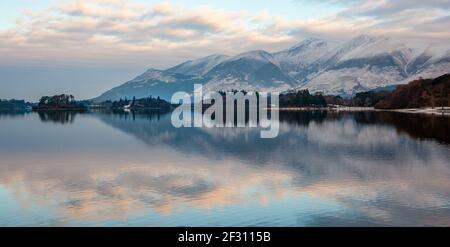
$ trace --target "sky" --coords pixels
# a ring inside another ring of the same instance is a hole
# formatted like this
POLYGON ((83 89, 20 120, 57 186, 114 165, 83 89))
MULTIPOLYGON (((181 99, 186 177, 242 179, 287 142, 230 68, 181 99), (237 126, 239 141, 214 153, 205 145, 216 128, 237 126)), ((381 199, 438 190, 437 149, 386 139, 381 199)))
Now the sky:
POLYGON ((67 93, 73 94, 77 99, 89 99, 136 76, 149 68, 165 69, 187 60, 214 54, 232 55, 251 50, 262 49, 271 52, 287 48, 307 38, 314 37, 334 41, 344 41, 362 34, 386 36, 409 44, 444 45, 450 44, 450 0, 375 0, 280 0, 276 1, 252 0, 167 1, 123 0, 19 0, 0 2, 1 13, 0 18, 0 99, 18 98, 36 101, 40 96, 67 93))

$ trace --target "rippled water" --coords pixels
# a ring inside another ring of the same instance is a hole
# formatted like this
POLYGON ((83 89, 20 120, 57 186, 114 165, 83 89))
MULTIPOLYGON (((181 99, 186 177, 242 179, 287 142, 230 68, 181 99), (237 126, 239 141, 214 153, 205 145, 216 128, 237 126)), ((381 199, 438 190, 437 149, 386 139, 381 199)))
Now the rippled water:
POLYGON ((443 117, 374 112, 358 113, 292 112, 280 114, 280 135, 274 139, 259 139, 259 129, 239 128, 210 129, 204 128, 172 128, 169 114, 90 113, 86 114, 0 114, 0 226, 374 226, 418 226, 427 225, 450 226, 450 119, 443 117))

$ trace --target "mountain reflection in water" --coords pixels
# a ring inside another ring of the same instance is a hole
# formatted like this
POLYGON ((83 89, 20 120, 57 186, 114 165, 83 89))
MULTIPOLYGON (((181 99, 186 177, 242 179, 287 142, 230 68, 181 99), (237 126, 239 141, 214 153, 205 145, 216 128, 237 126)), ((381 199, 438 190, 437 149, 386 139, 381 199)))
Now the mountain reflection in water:
POLYGON ((420 225, 450 225, 450 138, 448 117, 381 112, 340 113, 321 111, 305 112, 280 112, 280 135, 274 139, 261 139, 259 128, 172 128, 169 114, 154 112, 139 114, 121 112, 95 113, 43 118, 36 114, 27 114, 19 118, 0 118, 0 196, 4 205, 0 206, 0 225, 64 225, 203 226, 304 226, 343 225, 350 226, 395 225, 415 226, 420 225), (49 125, 46 119, 69 119, 69 125, 49 125))

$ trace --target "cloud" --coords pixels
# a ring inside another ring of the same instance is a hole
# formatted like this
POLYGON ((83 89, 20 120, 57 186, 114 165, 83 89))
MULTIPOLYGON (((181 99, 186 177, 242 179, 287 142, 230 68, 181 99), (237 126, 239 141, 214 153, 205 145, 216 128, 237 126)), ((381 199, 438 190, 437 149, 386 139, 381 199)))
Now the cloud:
MULTIPOLYGON (((450 40, 450 33, 441 26, 448 21, 447 11, 450 5, 447 1, 434 1, 423 3, 419 1, 382 1, 375 4, 371 1, 350 1, 346 9, 333 16, 325 18, 309 20, 298 20, 272 15, 267 10, 257 14, 244 11, 236 11, 213 8, 209 6, 199 6, 188 9, 168 3, 153 5, 143 4, 131 1, 113 0, 82 1, 75 0, 59 4, 41 12, 26 11, 17 22, 15 28, 0 33, 0 50, 4 56, 1 62, 16 60, 60 60, 81 61, 85 60, 112 63, 146 63, 150 66, 159 67, 169 66, 188 58, 193 58, 214 53, 232 54, 253 49, 266 49, 273 50, 280 49, 310 36, 344 40, 363 33, 370 33, 414 39, 424 42, 432 38, 442 42, 450 40)), ((342 1, 330 1, 330 4, 342 4, 342 1)))
POLYGON ((361 0, 356 2, 352 7, 345 11, 345 13, 352 14, 356 14, 368 16, 372 16, 377 18, 394 17, 398 16, 405 12, 409 12, 412 10, 419 10, 423 12, 428 12, 432 10, 437 10, 446 11, 450 10, 450 2, 447 0, 432 0, 428 1, 414 0, 389 0, 377 1, 377 2, 365 0, 361 0))
POLYGON ((168 3, 151 6, 116 0, 103 0, 99 1, 74 1, 52 7, 44 12, 35 12, 27 11, 17 22, 15 28, 0 33, 2 50, 5 60, 16 59, 29 59, 44 60, 50 58, 57 59, 87 59, 111 61, 124 59, 128 62, 132 62, 136 57, 147 56, 163 57, 167 59, 158 59, 163 65, 173 63, 169 60, 203 55, 211 52, 228 53, 266 44, 282 43, 287 41, 281 33, 274 34, 259 23, 253 23, 254 27, 249 27, 252 16, 244 12, 223 10, 204 6, 191 9, 183 9, 168 3))
MULTIPOLYGON (((351 0, 347 1, 339 0, 328 0, 326 3, 341 6, 343 10, 328 18, 315 21, 322 21, 327 25, 331 25, 335 24, 334 35, 331 30, 323 30, 322 34, 341 39, 346 38, 357 33, 363 33, 387 36, 415 43, 447 45, 450 40, 450 32, 445 27, 445 22, 450 16, 450 2, 446 0, 421 1, 417 0, 383 0, 379 1, 359 0, 351 0)), ((307 2, 316 0, 304 0, 307 2)), ((314 25, 311 29, 316 30, 314 25)))

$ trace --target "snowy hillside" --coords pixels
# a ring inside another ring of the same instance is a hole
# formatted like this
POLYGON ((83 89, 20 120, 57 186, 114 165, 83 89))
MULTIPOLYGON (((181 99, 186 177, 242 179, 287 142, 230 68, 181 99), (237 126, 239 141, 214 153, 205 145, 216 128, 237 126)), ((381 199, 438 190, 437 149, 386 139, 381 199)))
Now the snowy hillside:
POLYGON ((206 57, 195 60, 191 60, 171 68, 166 71, 170 72, 191 75, 203 75, 207 73, 213 68, 228 58, 228 56, 222 55, 211 55, 206 57))
POLYGON ((130 99, 134 97, 139 98, 149 97, 150 95, 156 97, 158 96, 164 99, 170 99, 173 93, 179 91, 192 91, 195 83, 204 83, 205 81, 202 77, 191 75, 186 75, 164 71, 149 69, 146 72, 132 80, 110 90, 109 90, 93 100, 96 102, 100 102, 108 100, 130 99))
POLYGON ((400 82, 409 77, 407 70, 407 65, 414 55, 413 49, 406 47, 404 44, 395 42, 386 37, 374 37, 363 35, 351 40, 339 46, 322 57, 316 65, 316 68, 309 73, 303 78, 298 79, 306 83, 300 87, 315 92, 320 91, 329 94, 353 94, 357 92, 364 91, 400 82))
POLYGON ((310 38, 286 50, 274 53, 273 56, 279 65, 282 70, 286 73, 295 78, 305 69, 315 63, 321 58, 325 56, 330 50, 329 46, 327 42, 319 39, 314 38, 310 38))
POLYGON ((223 90, 236 89, 253 90, 264 89, 277 90, 281 88, 289 88, 295 85, 295 81, 281 70, 278 63, 272 55, 264 51, 252 51, 235 56, 224 61, 220 64, 216 66, 209 72, 206 75, 209 79, 206 87, 211 90, 223 90))
POLYGON ((224 90, 281 91, 293 89, 307 89, 313 92, 322 92, 328 94, 350 95, 356 93, 390 85, 406 83, 414 79, 436 77, 446 73, 450 73, 450 50, 427 46, 422 49, 415 49, 405 44, 386 37, 377 37, 362 35, 340 44, 314 38, 307 39, 288 49, 273 53, 260 50, 247 52, 230 57, 222 55, 213 55, 196 60, 188 61, 166 70, 149 70, 132 80, 118 87, 112 89, 94 100, 98 101, 112 99, 138 97, 152 95, 169 99, 172 94, 177 91, 193 91, 193 83, 202 83, 207 90, 224 90))

